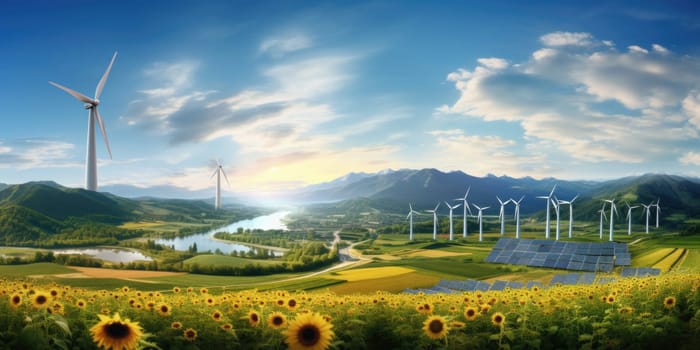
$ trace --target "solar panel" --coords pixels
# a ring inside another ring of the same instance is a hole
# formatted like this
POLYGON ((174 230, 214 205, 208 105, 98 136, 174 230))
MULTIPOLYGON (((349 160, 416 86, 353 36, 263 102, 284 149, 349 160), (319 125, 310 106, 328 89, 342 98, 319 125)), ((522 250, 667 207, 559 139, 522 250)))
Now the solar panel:
POLYGON ((491 286, 490 290, 493 291, 502 291, 506 287, 508 283, 505 281, 496 280, 491 286))
POLYGON ((488 291, 490 287, 490 284, 485 282, 479 281, 477 281, 475 290, 484 291, 488 291))
POLYGON ((507 287, 513 289, 519 289, 523 288, 523 284, 522 282, 510 281, 509 283, 508 281, 507 287))
POLYGON ((577 284, 580 274, 576 273, 572 274, 569 274, 565 275, 564 279, 563 284, 569 285, 573 285, 577 284))
POLYGON ((583 273, 579 279, 578 282, 578 284, 589 285, 593 283, 596 275, 593 273, 583 273))
POLYGON ((531 287, 537 286, 538 288, 542 288, 542 283, 538 281, 530 281, 526 284, 526 288, 529 289, 533 288, 531 287))

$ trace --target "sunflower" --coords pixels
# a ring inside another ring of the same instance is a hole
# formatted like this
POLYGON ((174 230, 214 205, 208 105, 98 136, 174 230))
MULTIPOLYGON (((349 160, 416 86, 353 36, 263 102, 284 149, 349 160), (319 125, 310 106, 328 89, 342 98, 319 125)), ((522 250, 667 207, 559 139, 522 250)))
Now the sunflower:
POLYGON ((127 349, 136 349, 142 335, 142 329, 137 322, 132 322, 128 319, 121 319, 118 313, 115 313, 113 317, 102 315, 98 315, 100 322, 91 327, 90 331, 93 336, 93 341, 101 348, 118 350, 127 349))
POLYGON ((502 314, 503 313, 497 312, 493 314, 491 320, 494 326, 501 327, 504 325, 506 317, 502 314))
POLYGON ((222 312, 218 310, 215 310, 211 315, 211 317, 213 320, 218 322, 222 320, 223 316, 222 312))
POLYGON ((292 311, 297 309, 299 305, 297 301, 293 298, 291 298, 287 300, 287 308, 292 311))
POLYGON ((446 336, 449 330, 448 326, 445 319, 441 316, 434 315, 429 317, 424 321, 423 326, 423 330, 425 335, 432 339, 438 339, 442 338, 446 336))
POLYGON ((180 293, 181 289, 178 287, 173 287, 173 293, 180 293))
POLYGON ((197 331, 192 328, 187 328, 183 333, 184 338, 189 341, 193 341, 196 339, 197 335, 197 331))
POLYGON ((200 289, 200 293, 202 294, 206 294, 208 293, 208 289, 203 287, 203 288, 200 289))
POLYGON ((87 304, 87 302, 86 301, 82 299, 78 299, 75 303, 76 306, 81 309, 84 309, 87 304))
POLYGON ((324 320, 318 313, 305 313, 297 315, 295 319, 289 322, 288 328, 284 333, 286 337, 285 342, 289 345, 289 349, 296 350, 320 350, 327 349, 331 340, 335 335, 332 329, 334 325, 324 320))
POLYGON ((664 298, 664 307, 669 308, 673 308, 676 304, 676 298, 672 296, 671 296, 664 298))
POLYGON ((286 326, 287 322, 285 315, 280 312, 274 312, 268 317, 267 321, 268 325, 273 328, 277 329, 282 328, 286 326))
POLYGON ((284 299, 277 299, 275 303, 277 305, 275 306, 284 307, 286 302, 285 301, 284 299))
POLYGON ((45 307, 49 300, 49 295, 43 292, 39 291, 32 296, 32 305, 37 309, 45 307))
POLYGON ((156 309, 158 313, 162 316, 168 316, 170 315, 172 310, 170 306, 169 305, 165 303, 161 303, 156 309))
POLYGON ((610 295, 607 296, 606 302, 610 304, 613 304, 614 303, 616 299, 615 295, 610 294, 610 295))
POLYGON ((22 301, 22 296, 19 294, 12 294, 10 298, 10 303, 13 308, 16 308, 21 305, 22 301))
POLYGON ((450 328, 463 328, 467 325, 463 322, 457 321, 453 321, 449 323, 450 328))
POLYGON ((220 328, 225 331, 231 331, 233 329, 233 325, 229 323, 225 323, 221 325, 220 328))
POLYGON ((479 313, 477 309, 473 307, 467 307, 464 312, 465 319, 471 321, 476 319, 479 315, 479 313))
POLYGON ((258 313, 256 311, 252 310, 248 312, 248 317, 247 317, 249 322, 252 327, 256 327, 259 323, 260 321, 260 317, 258 313))
POLYGON ((181 329, 183 325, 182 324, 181 322, 175 321, 177 322, 172 322, 171 324, 171 328, 174 329, 181 329))

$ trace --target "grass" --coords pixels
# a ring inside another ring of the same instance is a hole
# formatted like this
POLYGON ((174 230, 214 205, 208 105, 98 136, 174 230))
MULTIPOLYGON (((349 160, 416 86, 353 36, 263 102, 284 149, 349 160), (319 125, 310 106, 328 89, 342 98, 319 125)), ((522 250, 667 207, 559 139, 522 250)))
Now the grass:
POLYGON ((373 293, 377 291, 400 292, 408 288, 428 288, 436 284, 441 279, 433 275, 415 272, 401 274, 397 276, 380 278, 359 280, 351 282, 336 285, 329 288, 329 290, 337 294, 373 293))
POLYGON ((35 275, 44 275, 67 274, 77 272, 75 270, 65 266, 52 263, 34 263, 36 264, 14 265, 0 265, 0 276, 7 277, 25 277, 35 275))
POLYGON ((33 257, 36 252, 40 252, 45 253, 49 251, 42 249, 29 248, 15 247, 2 247, 0 250, 0 256, 4 255, 8 257, 18 257, 22 258, 27 257, 33 257))
POLYGON ((679 269, 696 272, 700 272, 700 249, 689 249, 686 257, 679 269))
POLYGON ((635 256, 633 253, 632 266, 639 267, 649 267, 653 266, 665 258, 674 251, 675 248, 659 248, 651 250, 645 254, 635 256))
POLYGON ((659 269, 663 272, 667 272, 671 270, 686 252, 686 249, 680 249, 676 248, 678 249, 674 249, 672 253, 668 255, 663 259, 654 265, 653 267, 659 269))
POLYGON ((198 255, 184 261, 183 264, 186 265, 198 264, 200 266, 225 266, 242 267, 249 264, 272 265, 279 264, 279 261, 275 260, 255 259, 242 258, 224 255, 210 254, 205 254, 201 255, 198 255))

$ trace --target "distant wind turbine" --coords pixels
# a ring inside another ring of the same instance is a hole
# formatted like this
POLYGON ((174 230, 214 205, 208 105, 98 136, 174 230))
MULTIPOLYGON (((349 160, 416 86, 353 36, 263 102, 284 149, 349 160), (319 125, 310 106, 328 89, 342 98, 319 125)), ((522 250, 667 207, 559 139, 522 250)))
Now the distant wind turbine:
POLYGON ((658 198, 656 204, 653 204, 653 205, 656 209, 656 228, 660 227, 659 226, 659 218, 660 208, 659 204, 660 202, 660 198, 658 198))
POLYGON ((545 199, 546 199, 547 204, 546 213, 546 223, 545 234, 545 238, 548 239, 550 238, 550 203, 551 199, 556 187, 556 183, 552 189, 548 196, 539 196, 536 198, 545 199))
POLYGON ((470 190, 469 186, 463 198, 457 198, 454 200, 462 200, 463 202, 463 238, 466 238, 468 234, 468 229, 467 212, 469 212, 469 215, 472 215, 467 198, 470 190))
POLYGON ((607 202, 611 204, 610 213, 610 226, 609 237, 609 241, 613 241, 613 237, 614 233, 613 229, 614 227, 614 215, 617 214, 615 203, 614 204, 615 199, 614 198, 611 200, 605 200, 605 202, 607 202))
POLYGON ((454 235, 453 226, 453 210, 462 205, 460 204, 458 204, 454 206, 451 206, 449 203, 445 202, 449 209, 449 227, 450 225, 449 238, 451 240, 453 240, 454 235))
POLYGON ((515 211, 514 216, 516 224, 516 239, 520 239, 520 224, 519 226, 520 218, 520 210, 519 208, 520 204, 524 198, 524 195, 520 200, 516 201, 515 200, 511 198, 510 201, 514 203, 516 207, 515 206, 515 211))
POLYGON ((509 200, 503 202, 497 195, 497 199, 500 205, 499 218, 501 222, 501 236, 503 236, 505 231, 505 222, 504 207, 511 201, 509 200))
POLYGON ((602 241, 603 237, 603 218, 607 219, 605 212, 605 202, 603 202, 603 207, 598 211, 600 214, 600 238, 602 241))
POLYGON ((578 195, 569 201, 559 200, 558 201, 559 204, 569 205, 569 234, 568 238, 572 238, 573 224, 573 202, 580 196, 578 195))
POLYGON ((112 156, 107 137, 103 120, 97 107, 100 103, 99 99, 118 52, 115 52, 109 65, 97 85, 94 98, 90 98, 76 91, 53 82, 49 81, 50 84, 66 92, 80 101, 85 103, 84 108, 89 110, 87 142, 86 163, 86 170, 85 189, 92 191, 97 191, 97 167, 95 137, 95 119, 98 123, 111 160, 112 156))
POLYGON ((560 237, 560 204, 558 200, 555 196, 551 201, 552 204, 555 210, 556 218, 556 231, 555 240, 559 241, 560 237))
POLYGON ((410 221, 410 229, 409 240, 413 241, 414 234, 413 233, 413 215, 416 214, 421 214, 413 209, 411 204, 409 202, 409 213, 407 217, 410 221))
POLYGON ((433 215, 434 225, 433 236, 433 240, 436 240, 437 236, 437 222, 438 218, 437 214, 437 210, 440 205, 440 202, 438 202, 438 203, 434 209, 432 210, 426 210, 426 212, 434 214, 433 215))
POLYGON ((213 174, 211 175, 210 180, 215 176, 216 176, 216 188, 215 209, 218 209, 217 210, 221 208, 221 175, 223 174, 224 177, 226 181, 229 185, 230 187, 230 183, 225 173, 221 164, 217 161, 217 166, 213 174))
POLYGON ((631 213, 632 209, 637 208, 639 207, 637 206, 631 206, 627 203, 625 203, 628 209, 627 211, 628 227, 628 236, 631 235, 632 217, 631 213))
POLYGON ((643 210, 643 214, 642 214, 643 216, 645 212, 646 214, 646 226, 645 233, 648 234, 649 232, 649 222, 650 212, 650 208, 653 204, 653 203, 648 205, 642 204, 640 205, 644 208, 643 210))
POLYGON ((484 207, 482 208, 474 204, 471 204, 478 210, 478 214, 477 218, 479 225, 479 242, 483 241, 483 216, 482 214, 483 210, 490 208, 491 207, 484 207))

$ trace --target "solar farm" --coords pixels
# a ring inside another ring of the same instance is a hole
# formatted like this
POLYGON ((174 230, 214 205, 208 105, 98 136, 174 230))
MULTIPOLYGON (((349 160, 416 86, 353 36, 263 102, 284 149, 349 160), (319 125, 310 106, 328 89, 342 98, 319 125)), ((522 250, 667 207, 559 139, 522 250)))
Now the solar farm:
POLYGON ((520 265, 579 271, 602 272, 611 272, 615 266, 629 266, 631 262, 631 257, 626 244, 614 242, 593 243, 589 242, 572 242, 541 240, 536 239, 532 240, 507 238, 501 238, 487 257, 485 262, 516 265, 520 265))

